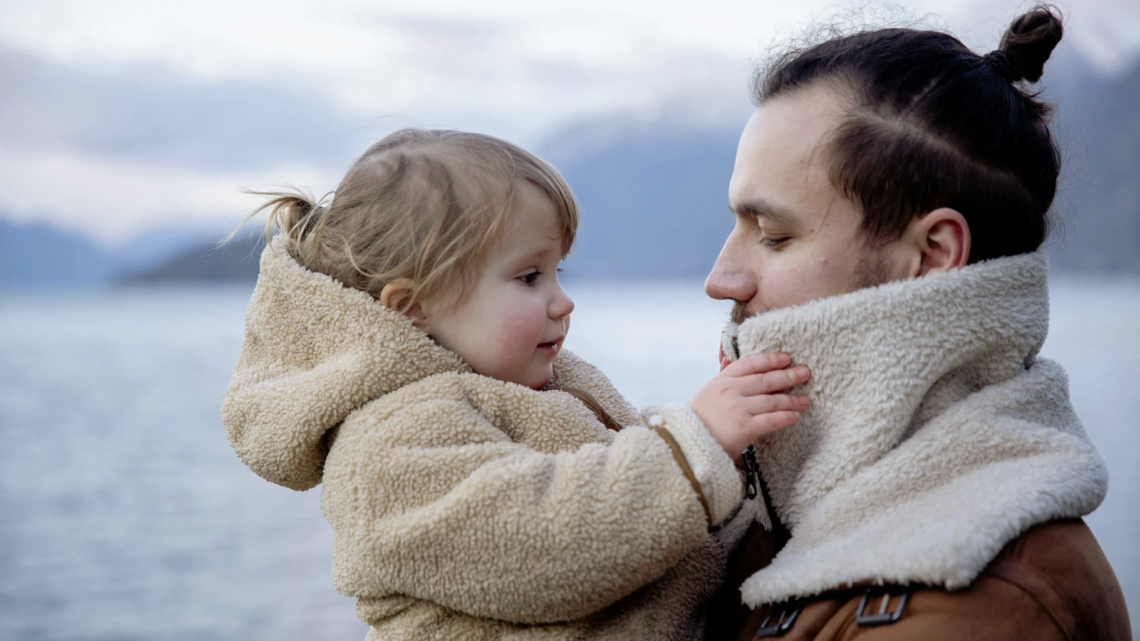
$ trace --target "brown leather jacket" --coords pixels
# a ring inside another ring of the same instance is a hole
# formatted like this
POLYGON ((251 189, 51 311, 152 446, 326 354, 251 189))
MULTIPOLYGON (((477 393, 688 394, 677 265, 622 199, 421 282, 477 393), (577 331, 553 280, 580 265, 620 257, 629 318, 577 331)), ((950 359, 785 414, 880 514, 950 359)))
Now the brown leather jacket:
POLYGON ((1096 641, 1126 641, 1132 638, 1128 614, 1120 585, 1090 529, 1079 519, 1064 519, 1036 526, 1008 544, 968 588, 954 592, 918 586, 871 586, 831 592, 797 602, 762 607, 752 611, 740 604, 739 586, 747 576, 768 564, 782 543, 779 531, 775 536, 755 526, 730 561, 728 581, 714 600, 709 615, 708 641, 743 641, 758 638, 780 638, 787 641, 835 641, 857 639, 861 641, 943 640, 1096 641))

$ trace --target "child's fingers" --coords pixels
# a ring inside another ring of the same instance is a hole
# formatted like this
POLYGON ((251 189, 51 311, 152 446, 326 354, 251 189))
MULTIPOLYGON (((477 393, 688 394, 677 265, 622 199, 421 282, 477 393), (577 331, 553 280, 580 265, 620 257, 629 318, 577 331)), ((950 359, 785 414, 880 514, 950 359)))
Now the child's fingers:
POLYGON ((810 404, 808 397, 804 395, 772 394, 765 394, 748 397, 745 402, 746 411, 753 415, 783 411, 799 411, 807 409, 810 404))
POLYGON ((753 440, 791 426, 800 420, 800 413, 796 411, 779 411, 753 416, 749 421, 748 426, 753 440))
POLYGON ((734 389, 743 396, 750 396, 760 394, 769 394, 783 391, 800 384, 807 382, 810 378, 810 369, 805 366, 800 366, 788 369, 783 369, 761 373, 753 374, 743 377, 738 377, 734 384, 734 389))
POLYGON ((725 367, 722 373, 731 376, 746 376, 754 374, 767 372, 784 368, 791 364, 791 356, 786 353, 776 353, 772 354, 762 354, 750 356, 736 361, 725 367))

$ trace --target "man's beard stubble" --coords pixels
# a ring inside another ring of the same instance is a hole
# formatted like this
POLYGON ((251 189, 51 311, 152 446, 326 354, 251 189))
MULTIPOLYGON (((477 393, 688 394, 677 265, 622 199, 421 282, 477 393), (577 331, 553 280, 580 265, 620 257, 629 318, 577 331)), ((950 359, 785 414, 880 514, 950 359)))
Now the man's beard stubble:
POLYGON ((746 306, 738 301, 735 301, 730 312, 730 322, 739 325, 754 314, 747 311, 746 306))
MULTIPOLYGON (((850 288, 842 293, 848 293, 880 285, 893 280, 890 275, 890 266, 885 256, 876 252, 861 259, 853 272, 853 281, 850 288)), ((730 313, 730 322, 738 325, 762 312, 749 310, 746 304, 735 300, 730 313)))

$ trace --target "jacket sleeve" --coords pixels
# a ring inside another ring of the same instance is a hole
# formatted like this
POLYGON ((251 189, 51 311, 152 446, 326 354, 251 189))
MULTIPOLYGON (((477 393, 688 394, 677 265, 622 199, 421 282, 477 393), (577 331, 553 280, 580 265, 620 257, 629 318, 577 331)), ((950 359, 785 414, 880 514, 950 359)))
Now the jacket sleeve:
POLYGON ((365 598, 399 594, 433 602, 470 615, 533 624, 572 620, 596 612, 656 579, 706 539, 709 522, 694 485, 679 464, 675 448, 658 433, 640 426, 629 427, 603 441, 576 445, 524 438, 516 431, 526 422, 558 427, 544 431, 573 441, 592 430, 595 442, 601 429, 591 412, 568 394, 545 392, 545 402, 527 406, 539 393, 522 394, 524 406, 505 411, 475 390, 454 386, 421 391, 426 400, 407 399, 396 412, 367 407, 343 425, 326 462, 322 505, 334 531, 334 577, 340 592, 365 598))
POLYGON ((679 464, 686 472, 706 509, 706 513, 711 524, 718 525, 732 513, 742 500, 742 485, 739 473, 731 460, 687 403, 674 403, 646 408, 643 413, 647 425, 658 432, 674 448, 679 464))

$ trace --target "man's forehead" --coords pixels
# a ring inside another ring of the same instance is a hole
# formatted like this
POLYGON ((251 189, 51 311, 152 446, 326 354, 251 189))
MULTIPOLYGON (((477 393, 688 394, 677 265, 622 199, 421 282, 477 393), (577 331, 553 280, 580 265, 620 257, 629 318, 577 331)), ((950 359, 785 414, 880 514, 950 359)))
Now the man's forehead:
POLYGON ((781 158, 763 162, 740 161, 739 157, 729 185, 729 207, 734 214, 741 216, 750 216, 774 224, 795 224, 803 222, 812 208, 809 202, 813 191, 808 187, 807 173, 789 158, 785 164, 781 158))
POLYGON ((831 133, 841 122, 848 108, 842 96, 827 87, 820 86, 797 91, 764 104, 757 108, 742 132, 729 189, 729 205, 735 213, 780 222, 803 222, 806 216, 825 210, 835 194, 828 175, 826 159, 826 143, 831 133))
POLYGON ((849 100, 843 94, 827 85, 813 85, 775 98, 757 107, 744 128, 737 149, 737 169, 742 165, 770 165, 776 161, 783 165, 801 165, 801 170, 820 160, 832 135, 851 111, 849 100))

